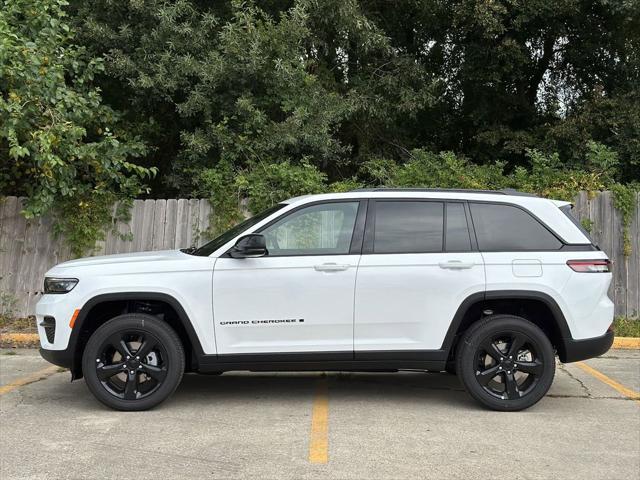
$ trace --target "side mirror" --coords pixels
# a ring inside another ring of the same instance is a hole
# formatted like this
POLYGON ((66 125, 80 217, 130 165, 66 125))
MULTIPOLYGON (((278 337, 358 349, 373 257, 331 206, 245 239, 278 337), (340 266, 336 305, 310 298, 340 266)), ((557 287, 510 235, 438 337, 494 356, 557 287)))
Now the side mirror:
POLYGON ((236 243, 229 253, 232 258, 253 258, 265 256, 268 252, 266 245, 266 240, 264 236, 260 234, 248 234, 238 239, 236 243))

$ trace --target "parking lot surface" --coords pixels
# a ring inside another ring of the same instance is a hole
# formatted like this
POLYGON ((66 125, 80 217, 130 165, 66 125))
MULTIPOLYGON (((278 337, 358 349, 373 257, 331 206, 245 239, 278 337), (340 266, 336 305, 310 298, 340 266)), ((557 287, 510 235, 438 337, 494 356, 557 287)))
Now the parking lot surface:
POLYGON ((632 399, 640 389, 640 351, 612 350, 605 356, 579 364, 559 365, 553 387, 542 401, 524 413, 497 413, 480 408, 463 390, 455 376, 417 372, 387 373, 226 373, 221 376, 186 375, 175 396, 152 411, 131 413, 115 412, 104 407, 91 396, 83 381, 69 383, 70 375, 46 363, 35 350, 0 350, 0 476, 1 480, 29 478, 352 478, 458 478, 462 479, 519 478, 640 479, 640 401, 632 399))

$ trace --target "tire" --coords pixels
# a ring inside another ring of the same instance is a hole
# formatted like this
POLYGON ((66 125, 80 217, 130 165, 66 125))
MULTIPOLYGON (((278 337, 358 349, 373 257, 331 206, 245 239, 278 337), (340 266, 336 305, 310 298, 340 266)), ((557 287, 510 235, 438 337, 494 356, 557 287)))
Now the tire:
POLYGON ((468 393, 484 406, 497 411, 517 411, 525 409, 537 403, 547 392, 552 384, 555 372, 555 355, 550 341, 539 327, 521 317, 509 315, 495 315, 487 317, 471 326, 462 338, 457 355, 457 373, 468 393))
POLYGON ((90 392, 103 404, 116 410, 129 411, 140 411, 153 408, 168 398, 176 389, 180 383, 185 369, 185 356, 183 347, 177 334, 170 326, 153 316, 144 314, 124 314, 108 321, 97 329, 91 336, 84 351, 82 363, 85 380, 90 392))

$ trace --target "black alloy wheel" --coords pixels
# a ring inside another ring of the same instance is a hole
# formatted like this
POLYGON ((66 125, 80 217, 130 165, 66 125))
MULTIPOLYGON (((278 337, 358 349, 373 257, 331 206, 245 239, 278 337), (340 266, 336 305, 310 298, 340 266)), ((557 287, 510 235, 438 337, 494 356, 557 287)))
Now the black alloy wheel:
POLYGON ((555 372, 555 356, 551 343, 543 331, 534 324, 521 317, 509 315, 493 315, 473 324, 463 336, 457 354, 457 372, 466 390, 479 402, 492 409, 502 411, 515 411, 527 408, 538 402, 546 393, 552 384, 555 372))
POLYGON ((167 353, 159 340, 151 334, 146 332, 132 330, 118 332, 105 340, 99 349, 99 354, 95 361, 96 373, 104 388, 113 395, 119 398, 127 400, 135 400, 147 397, 159 388, 167 375, 167 353))
POLYGON ((478 354, 477 362, 476 379, 485 391, 496 398, 512 400, 521 398, 529 393, 537 384, 544 370, 543 363, 536 351, 535 342, 525 334, 518 332, 508 332, 494 336, 489 336, 481 343, 477 350, 478 354))
POLYGON ((89 339, 83 355, 83 372, 87 385, 96 398, 109 407, 120 410, 145 410, 155 406, 170 396, 180 383, 185 367, 185 359, 183 347, 177 334, 169 325, 155 317, 143 314, 125 314, 110 320, 96 330, 89 339))

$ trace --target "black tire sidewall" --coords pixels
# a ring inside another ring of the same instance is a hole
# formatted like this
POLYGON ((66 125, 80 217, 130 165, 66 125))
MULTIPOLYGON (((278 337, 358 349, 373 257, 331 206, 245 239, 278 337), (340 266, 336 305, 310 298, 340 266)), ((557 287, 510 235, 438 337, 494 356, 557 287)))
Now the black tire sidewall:
POLYGON ((184 350, 178 336, 172 328, 164 322, 150 315, 140 314, 124 314, 108 321, 97 329, 91 336, 84 350, 82 364, 86 385, 94 396, 103 404, 114 409, 126 411, 137 411, 150 409, 167 399, 177 388, 183 376, 185 364, 184 350), (98 351, 105 339, 124 330, 137 330, 148 333, 156 337, 161 343, 167 354, 167 374, 163 382, 158 389, 147 397, 136 400, 126 400, 115 397, 104 388, 97 375, 95 367, 95 359, 101 353, 98 351))
POLYGON ((553 382, 555 371, 555 355, 550 341, 539 327, 523 318, 515 316, 500 315, 493 317, 487 317, 477 324, 473 325, 463 337, 457 359, 457 373, 468 393, 475 399, 488 408, 501 411, 518 411, 528 408, 538 402, 547 392, 553 382), (544 365, 544 370, 533 390, 520 399, 510 400, 497 399, 485 391, 476 379, 476 356, 479 345, 489 336, 511 332, 523 333, 536 343, 537 353, 544 365))

